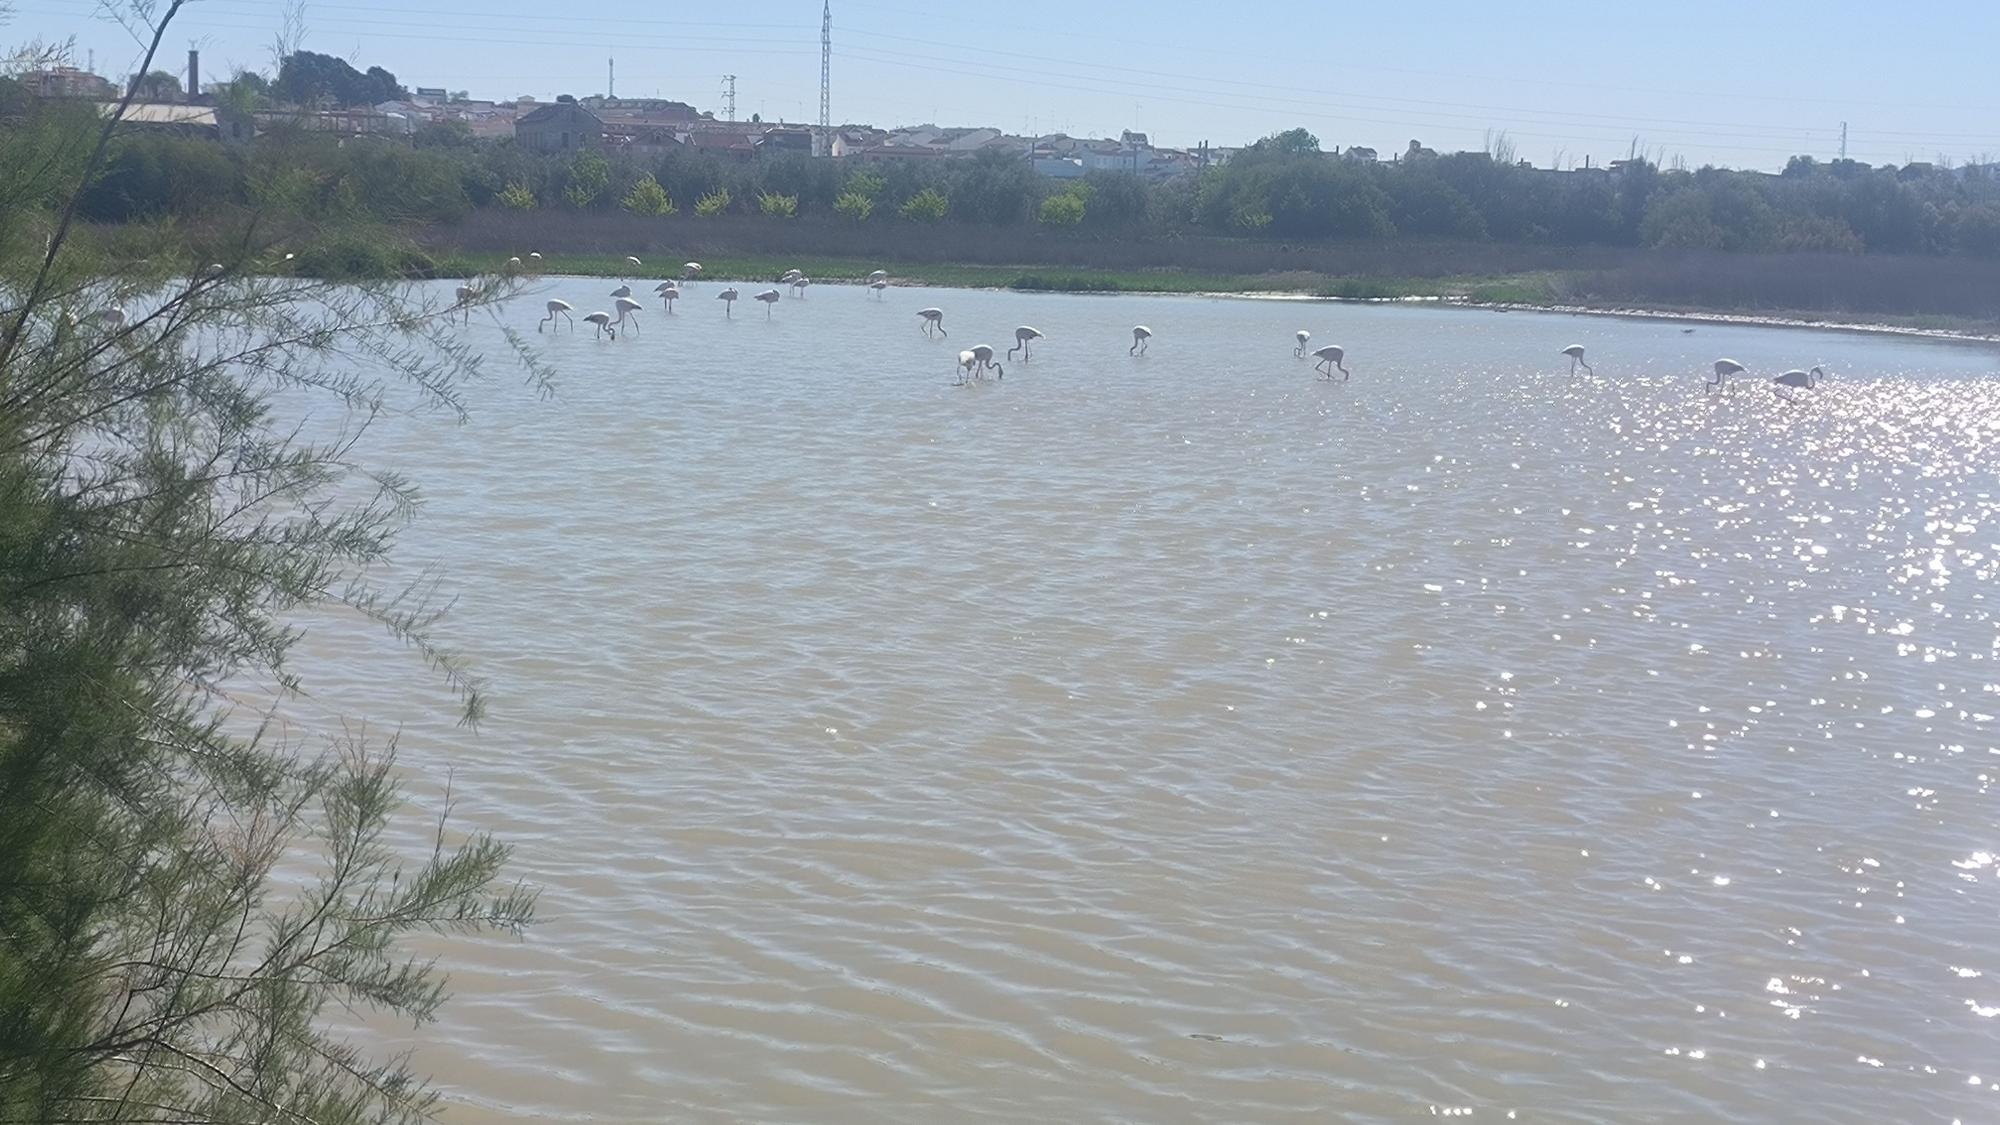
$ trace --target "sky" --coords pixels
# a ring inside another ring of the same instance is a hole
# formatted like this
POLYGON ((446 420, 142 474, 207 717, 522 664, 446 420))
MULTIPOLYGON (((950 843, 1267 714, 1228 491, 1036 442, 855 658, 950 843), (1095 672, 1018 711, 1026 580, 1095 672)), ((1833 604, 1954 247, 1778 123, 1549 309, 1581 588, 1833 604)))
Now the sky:
MULTIPOLYGON (((1838 157, 1843 120, 1852 157, 1874 163, 2000 159, 2000 84, 1993 81, 1992 45, 2000 41, 2000 0, 1657 0, 1653 3, 1429 0, 1423 3, 1025 0, 953 2, 833 0, 832 116, 836 123, 990 125, 1012 131, 1107 137, 1135 128, 1162 145, 1235 145, 1300 125, 1328 146, 1367 145, 1387 156, 1415 139, 1436 150, 1481 149, 1503 132, 1519 156, 1541 166, 1607 162, 1637 150, 1665 163, 1778 169, 1792 153, 1838 157)), ((672 97, 720 114, 724 74, 735 74, 739 115, 804 122, 818 119, 820 0, 761 0, 725 5, 594 0, 305 0, 305 48, 389 69, 407 86, 441 86, 486 98, 604 93, 608 59, 615 59, 619 95, 672 97)), ((244 66, 268 71, 286 0, 190 0, 163 43, 157 69, 182 70, 189 45, 201 46, 205 80, 244 66)), ((135 68, 142 49, 130 32, 98 14, 109 0, 0 0, 14 10, 0 43, 75 37, 78 60, 117 80, 135 68)))

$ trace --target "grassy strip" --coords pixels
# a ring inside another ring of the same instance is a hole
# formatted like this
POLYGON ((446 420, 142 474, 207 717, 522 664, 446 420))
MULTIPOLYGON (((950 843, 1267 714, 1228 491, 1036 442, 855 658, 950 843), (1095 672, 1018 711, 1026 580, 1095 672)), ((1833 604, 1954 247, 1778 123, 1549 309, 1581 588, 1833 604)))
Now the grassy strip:
MULTIPOLYGON (((704 258, 704 279, 770 284, 787 269, 796 268, 822 282, 860 283, 874 269, 888 269, 896 281, 941 287, 1072 293, 1269 293, 1352 300, 1433 300, 1522 307, 1630 310, 1634 302, 1592 297, 1590 271, 1542 271, 1489 276, 1452 276, 1436 278, 1356 276, 1338 277, 1305 271, 1246 274, 1159 269, 1134 270, 996 265, 890 263, 846 257, 736 255, 704 258)), ((1669 315, 1730 315, 1744 313, 1806 323, 1859 324, 1988 335, 2000 330, 1994 319, 1935 314, 1863 314, 1826 310, 1750 309, 1644 302, 1640 307, 1669 315)), ((544 254, 544 275, 647 279, 679 275, 681 262, 654 262, 634 272, 620 255, 581 253, 544 254)), ((448 252, 438 258, 436 276, 464 276, 506 270, 506 255, 448 252)))
MULTIPOLYGON (((809 277, 828 282, 861 282, 872 270, 887 269, 898 281, 940 287, 1006 289, 1033 292, 1100 293, 1282 293, 1345 299, 1462 299, 1488 302, 1553 303, 1556 297, 1548 274, 1493 278, 1336 278, 1309 272, 1238 274, 1174 270, 1124 270, 1006 265, 890 264, 852 258, 733 256, 704 259, 703 279, 773 283, 786 269, 798 268, 809 277)), ((634 271, 621 255, 587 254, 545 254, 541 271, 548 276, 647 277, 679 276, 681 263, 654 263, 634 271)), ((458 253, 438 259, 438 277, 500 272, 508 268, 505 255, 458 253)))

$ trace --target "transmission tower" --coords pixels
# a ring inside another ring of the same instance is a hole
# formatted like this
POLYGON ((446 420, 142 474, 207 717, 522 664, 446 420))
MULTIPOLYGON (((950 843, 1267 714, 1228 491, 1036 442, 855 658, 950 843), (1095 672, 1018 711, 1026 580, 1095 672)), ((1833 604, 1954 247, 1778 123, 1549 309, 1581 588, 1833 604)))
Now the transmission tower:
POLYGON ((825 0, 823 7, 822 34, 822 64, 818 135, 817 142, 818 156, 831 156, 830 101, 831 23, 830 0, 825 0))
POLYGON ((607 59, 607 83, 606 98, 615 100, 615 59, 607 59))
POLYGON ((723 76, 725 120, 732 122, 736 121, 736 82, 737 76, 731 74, 723 76))

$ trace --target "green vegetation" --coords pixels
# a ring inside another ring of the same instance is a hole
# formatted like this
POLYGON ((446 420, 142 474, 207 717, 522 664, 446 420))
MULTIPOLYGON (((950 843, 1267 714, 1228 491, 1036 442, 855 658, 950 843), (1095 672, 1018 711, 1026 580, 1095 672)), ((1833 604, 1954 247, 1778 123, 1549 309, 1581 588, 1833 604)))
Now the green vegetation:
MULTIPOLYGON (((1563 302, 1660 303, 1738 311, 1808 308, 1853 317, 1934 314, 1990 320, 2000 298, 2000 172, 1995 166, 1878 168, 1798 157, 1778 176, 1718 169, 1670 170, 1638 158, 1610 170, 1555 172, 1519 166, 1503 137, 1483 152, 1439 154, 1414 143, 1392 163, 1326 153, 1305 129, 1274 134, 1217 167, 1159 183, 1125 172, 1095 172, 1069 183, 1041 178, 1019 157, 995 151, 960 160, 858 164, 780 153, 744 161, 693 149, 641 157, 613 153, 539 154, 444 127, 422 129, 412 143, 333 139, 281 127, 242 147, 134 131, 120 135, 82 202, 78 217, 100 225, 167 222, 201 242, 284 191, 315 222, 338 222, 348 243, 301 256, 326 276, 355 276, 372 261, 417 276, 451 275, 493 251, 698 253, 714 261, 746 256, 869 257, 910 277, 943 278, 952 262, 978 267, 980 285, 1025 276, 1040 286, 1429 294, 1438 285, 1470 297, 1509 277, 1515 293, 1544 292, 1558 275, 1563 302), (352 232, 365 228, 379 253, 361 253, 352 232), (1900 259, 1938 263, 1933 271, 1880 263, 1900 259), (673 201, 696 201, 682 218, 673 201)), ((93 127, 0 84, 0 110, 12 105, 9 131, 93 127)), ((248 102, 278 97, 275 84, 245 73, 230 92, 248 102)))
POLYGON ((705 218, 713 218, 726 212, 732 204, 732 194, 726 189, 720 189, 704 195, 696 202, 696 215, 705 218))
MULTIPOLYGON (((0 1121, 339 1125, 426 1120, 436 1100, 403 1058, 374 1058, 348 1041, 350 1012, 425 1023, 443 1000, 442 980, 409 936, 515 930, 532 916, 531 896, 498 883, 506 849, 427 814, 415 825, 401 813, 393 740, 372 745, 366 727, 300 725, 293 705, 309 687, 289 657, 307 616, 346 615, 385 634, 385 662, 426 661, 470 724, 484 709, 479 682, 430 632, 439 613, 430 582, 393 583, 391 546, 419 503, 412 484, 361 457, 368 421, 381 410, 463 417, 463 393, 483 368, 442 325, 442 312, 395 283, 329 284, 288 275, 284 246, 330 256, 382 253, 395 242, 362 218, 356 166, 311 165, 241 182, 242 206, 200 233, 157 220, 94 228, 72 222, 119 164, 105 155, 111 126, 48 115, 0 131, 0 158, 11 171, 0 194, 0 1121)), ((154 52, 180 3, 155 8, 154 52)), ((488 286, 474 305, 505 295, 488 286)))
POLYGON ((626 195, 623 204, 624 210, 636 215, 656 217, 663 217, 676 213, 677 208, 660 184, 648 173, 626 195))
POLYGON ((935 224, 943 221, 949 210, 948 198, 935 188, 926 188, 909 198, 898 210, 902 217, 913 222, 935 224))
POLYGON ((874 204, 871 198, 857 192, 848 192, 843 194, 836 200, 835 209, 836 214, 847 220, 857 223, 867 222, 874 210, 874 204))
POLYGON ((798 197, 794 195, 784 195, 773 192, 759 194, 758 200, 760 212, 766 217, 788 219, 796 217, 798 210, 798 197))

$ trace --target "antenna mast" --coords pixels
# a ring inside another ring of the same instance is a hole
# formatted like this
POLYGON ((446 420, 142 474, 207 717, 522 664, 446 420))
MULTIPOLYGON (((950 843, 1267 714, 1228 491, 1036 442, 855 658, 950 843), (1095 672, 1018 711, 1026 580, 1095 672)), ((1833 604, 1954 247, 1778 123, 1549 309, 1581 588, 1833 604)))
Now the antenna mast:
POLYGON ((615 99, 615 58, 607 60, 607 86, 606 95, 607 99, 615 99))
POLYGON ((732 122, 736 121, 736 74, 723 75, 725 120, 732 122))
POLYGON ((1844 121, 1841 124, 1840 159, 1845 162, 1848 158, 1848 123, 1844 121))
POLYGON ((825 0, 823 7, 822 36, 822 64, 818 134, 816 147, 820 156, 831 156, 830 109, 831 16, 829 0, 825 0))

